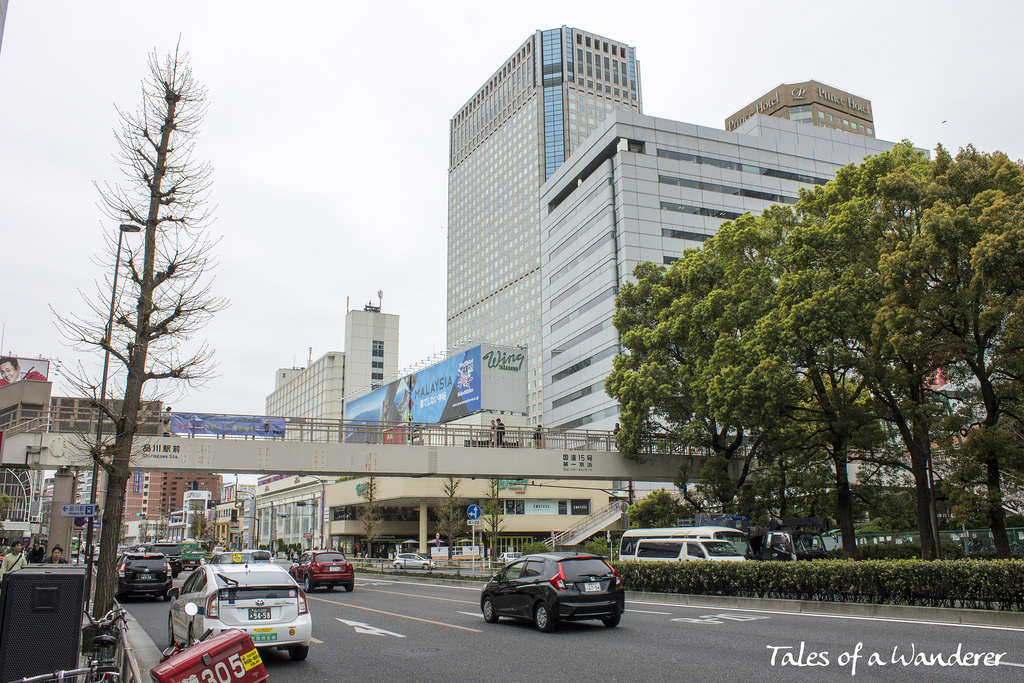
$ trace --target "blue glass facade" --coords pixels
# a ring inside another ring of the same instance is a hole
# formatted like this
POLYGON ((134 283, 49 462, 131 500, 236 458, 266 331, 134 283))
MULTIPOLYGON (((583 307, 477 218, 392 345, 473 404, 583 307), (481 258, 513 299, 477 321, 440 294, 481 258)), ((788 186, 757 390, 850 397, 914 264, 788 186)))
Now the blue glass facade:
MULTIPOLYGON (((545 180, 565 161, 565 140, 562 84, 563 80, 561 29, 542 31, 542 62, 544 131, 545 180)), ((571 41, 571 30, 566 28, 567 40, 571 41)))

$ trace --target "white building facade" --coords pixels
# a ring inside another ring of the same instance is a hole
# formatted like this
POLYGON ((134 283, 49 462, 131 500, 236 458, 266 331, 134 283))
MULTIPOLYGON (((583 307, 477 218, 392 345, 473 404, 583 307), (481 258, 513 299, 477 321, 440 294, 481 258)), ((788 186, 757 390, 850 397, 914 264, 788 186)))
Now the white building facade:
POLYGON ((604 391, 604 381, 620 348, 618 334, 612 323, 616 294, 638 263, 647 261, 667 265, 680 258, 685 249, 699 246, 725 222, 748 212, 756 214, 773 204, 794 204, 801 191, 831 180, 839 168, 890 148, 891 142, 756 114, 732 132, 621 111, 552 175, 541 191, 542 290, 544 425, 555 428, 611 429, 617 420, 619 407, 604 391))
POLYGON ((381 384, 384 378, 397 373, 399 348, 399 315, 382 313, 378 307, 368 305, 362 310, 351 310, 345 316, 345 351, 331 351, 304 368, 284 368, 276 370, 274 391, 266 397, 266 415, 280 417, 300 417, 317 420, 340 420, 342 416, 343 397, 348 393, 381 384))

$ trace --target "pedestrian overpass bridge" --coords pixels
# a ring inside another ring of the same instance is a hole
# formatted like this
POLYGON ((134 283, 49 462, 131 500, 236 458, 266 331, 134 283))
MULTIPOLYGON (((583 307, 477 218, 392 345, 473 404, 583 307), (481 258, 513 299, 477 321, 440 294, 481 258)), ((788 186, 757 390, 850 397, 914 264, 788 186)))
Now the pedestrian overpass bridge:
MULTIPOLYGON (((465 425, 408 425, 362 424, 285 417, 286 427, 282 438, 255 437, 159 435, 163 430, 160 423, 140 424, 140 434, 135 437, 131 467, 132 471, 162 471, 353 476, 435 477, 564 480, 675 481, 681 466, 690 468, 690 481, 697 480, 707 453, 697 449, 670 448, 666 442, 649 443, 643 463, 627 459, 618 452, 612 432, 585 430, 543 430, 538 441, 533 428, 506 427, 501 448, 493 444, 489 427, 465 425)), ((95 441, 95 418, 68 419, 59 415, 43 414, 15 424, 2 433, 2 466, 53 470, 65 467, 90 467, 89 448, 95 441)), ((106 424, 105 437, 112 441, 112 424, 106 424)))

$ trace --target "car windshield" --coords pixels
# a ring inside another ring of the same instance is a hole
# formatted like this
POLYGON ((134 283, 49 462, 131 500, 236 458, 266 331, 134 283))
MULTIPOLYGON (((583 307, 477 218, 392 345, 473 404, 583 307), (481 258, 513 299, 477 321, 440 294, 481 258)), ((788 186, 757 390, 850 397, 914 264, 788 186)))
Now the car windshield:
POLYGON ((162 556, 129 557, 125 557, 124 564, 125 568, 130 568, 138 570, 161 571, 166 568, 166 559, 162 556))
POLYGON ((724 541, 705 541, 703 544, 709 555, 718 557, 733 556, 743 556, 732 542, 724 541))
POLYGON ((314 561, 319 563, 338 562, 345 562, 347 561, 344 555, 339 552, 326 552, 315 555, 314 561))
POLYGON ((236 600, 269 599, 294 598, 297 594, 297 588, 294 586, 238 586, 221 590, 220 595, 221 599, 236 600))
POLYGON ((246 564, 253 561, 253 556, 248 553, 223 553, 212 556, 209 564, 246 564))
POLYGON ((153 545, 151 549, 155 552, 158 552, 166 554, 180 554, 181 552, 179 546, 175 544, 167 545, 161 545, 153 545))
POLYGON ((574 581, 580 578, 601 577, 605 576, 611 573, 611 568, 605 561, 599 558, 570 558, 559 561, 565 580, 574 581))

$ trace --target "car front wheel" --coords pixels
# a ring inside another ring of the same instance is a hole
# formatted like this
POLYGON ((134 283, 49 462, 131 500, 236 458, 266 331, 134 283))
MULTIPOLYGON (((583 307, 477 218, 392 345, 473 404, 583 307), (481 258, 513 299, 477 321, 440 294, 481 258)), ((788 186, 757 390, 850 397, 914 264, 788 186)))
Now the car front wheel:
POLYGON ((484 599, 481 609, 482 609, 483 617, 487 623, 496 623, 499 621, 499 617, 496 612, 491 598, 488 597, 484 599))
POLYGON ((307 574, 304 581, 304 586, 306 593, 311 593, 315 589, 316 585, 307 574))
POLYGON ((542 602, 537 604, 534 615, 534 620, 537 627, 540 631, 547 633, 553 632, 557 625, 556 617, 550 613, 546 605, 542 602))

